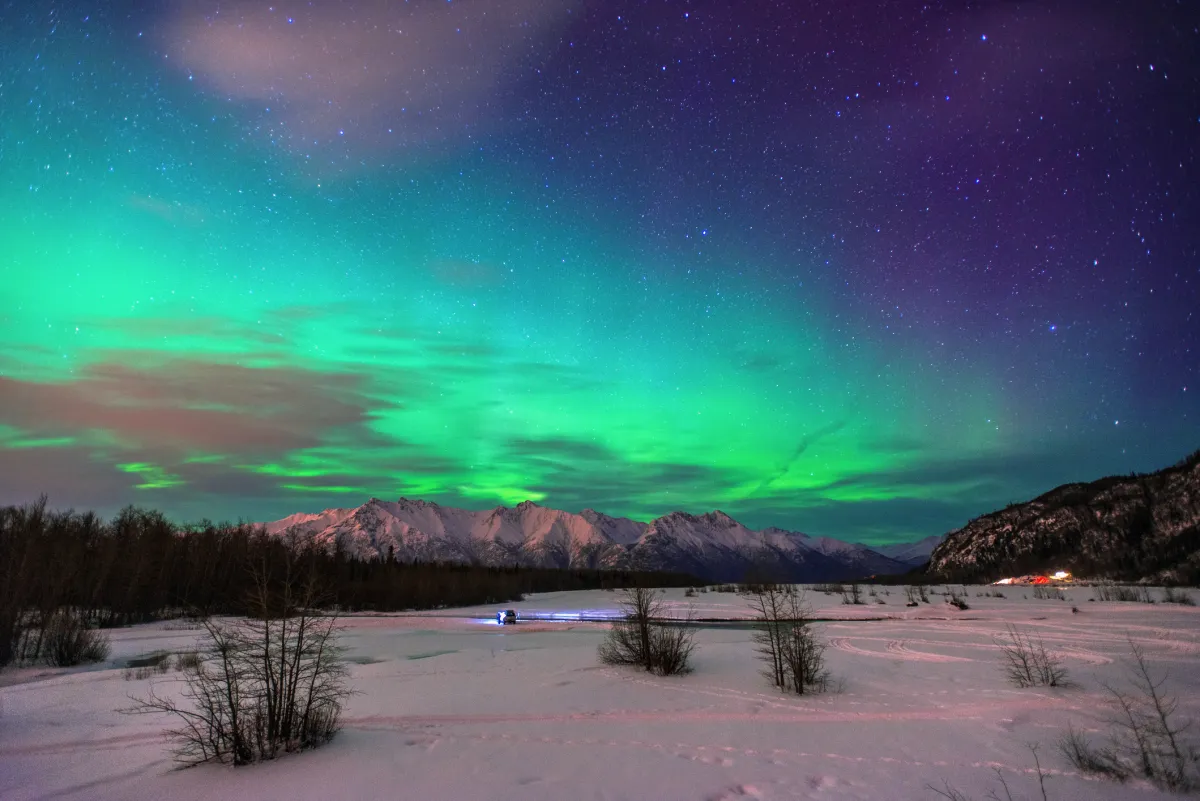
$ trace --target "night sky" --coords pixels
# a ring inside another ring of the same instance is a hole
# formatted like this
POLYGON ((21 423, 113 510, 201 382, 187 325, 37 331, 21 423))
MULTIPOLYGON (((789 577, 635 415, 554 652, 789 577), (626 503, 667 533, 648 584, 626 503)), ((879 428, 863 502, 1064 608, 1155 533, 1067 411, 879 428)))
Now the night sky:
POLYGON ((672 511, 724 510, 743 522, 879 544, 931 535, 1064 482, 1164 467, 1200 446, 1200 12, 1192 2, 577 2, 538 0, 112 2, 45 4, 14 0, 0 7, 0 503, 49 502, 110 513, 130 502, 160 509, 177 519, 264 519, 400 496, 478 509, 530 500, 574 512, 586 507, 645 520, 672 511))

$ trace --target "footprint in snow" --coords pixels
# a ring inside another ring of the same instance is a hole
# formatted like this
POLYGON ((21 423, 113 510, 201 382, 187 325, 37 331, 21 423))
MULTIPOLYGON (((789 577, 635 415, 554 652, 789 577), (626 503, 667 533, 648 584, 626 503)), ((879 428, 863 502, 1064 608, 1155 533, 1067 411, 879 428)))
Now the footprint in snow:
POLYGON ((744 799, 762 799, 762 794, 754 785, 738 785, 729 788, 715 795, 707 797, 706 801, 738 801, 744 799))

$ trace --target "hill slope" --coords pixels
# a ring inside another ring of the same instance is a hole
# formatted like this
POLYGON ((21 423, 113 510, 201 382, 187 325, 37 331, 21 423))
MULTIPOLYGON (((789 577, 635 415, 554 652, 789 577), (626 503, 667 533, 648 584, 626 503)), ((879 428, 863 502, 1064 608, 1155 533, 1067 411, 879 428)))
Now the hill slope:
POLYGON ((1108 477, 1089 483, 1063 485, 1027 503, 1018 504, 976 519, 949 534, 931 555, 928 573, 954 581, 993 580, 1004 576, 1063 569, 1080 576, 1133 580, 1145 578, 1192 583, 1200 578, 1200 450, 1181 462, 1152 474, 1108 477))

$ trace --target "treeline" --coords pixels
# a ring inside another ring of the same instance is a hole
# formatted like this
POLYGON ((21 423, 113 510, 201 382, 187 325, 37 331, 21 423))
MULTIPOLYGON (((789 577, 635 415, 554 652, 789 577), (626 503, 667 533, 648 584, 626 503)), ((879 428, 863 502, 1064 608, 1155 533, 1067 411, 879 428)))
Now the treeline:
POLYGON ((0 664, 36 657, 41 630, 64 609, 93 627, 111 627, 186 615, 245 615, 252 609, 251 596, 262 576, 275 583, 301 575, 319 589, 325 605, 347 611, 394 611, 519 601, 526 593, 640 586, 686 586, 698 583, 694 577, 680 574, 446 564, 411 564, 378 559, 365 561, 265 533, 261 527, 242 524, 174 524, 157 511, 128 507, 108 522, 90 512, 52 511, 43 497, 37 503, 0 508, 0 664))

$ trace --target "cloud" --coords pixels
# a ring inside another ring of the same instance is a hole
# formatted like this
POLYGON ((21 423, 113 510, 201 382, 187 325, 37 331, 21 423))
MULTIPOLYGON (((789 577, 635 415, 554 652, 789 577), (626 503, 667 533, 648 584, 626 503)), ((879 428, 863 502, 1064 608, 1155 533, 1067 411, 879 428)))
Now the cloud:
POLYGON ((288 368, 249 368, 236 365, 188 360, 174 360, 138 367, 110 361, 89 365, 76 380, 66 383, 48 383, 0 377, 0 423, 40 435, 73 435, 103 430, 124 446, 176 451, 279 453, 320 444, 323 434, 337 428, 364 425, 370 408, 361 393, 365 378, 354 374, 317 372, 288 368))
POLYGON ((331 0, 265 3, 243 0, 174 3, 162 26, 170 63, 204 89, 220 97, 244 100, 262 124, 273 128, 277 142, 304 154, 331 144, 376 150, 429 147, 475 135, 501 117, 502 91, 535 43, 558 31, 572 18, 574 4, 537 0, 466 0, 404 3, 368 0, 350 6, 331 0))
POLYGON ((123 473, 113 465, 100 463, 93 459, 91 447, 81 446, 67 447, 22 449, 19 453, 0 450, 0 505, 21 504, 30 502, 47 493, 51 504, 58 508, 72 507, 84 509, 115 510, 114 499, 128 498, 131 485, 136 482, 134 477, 123 473))

